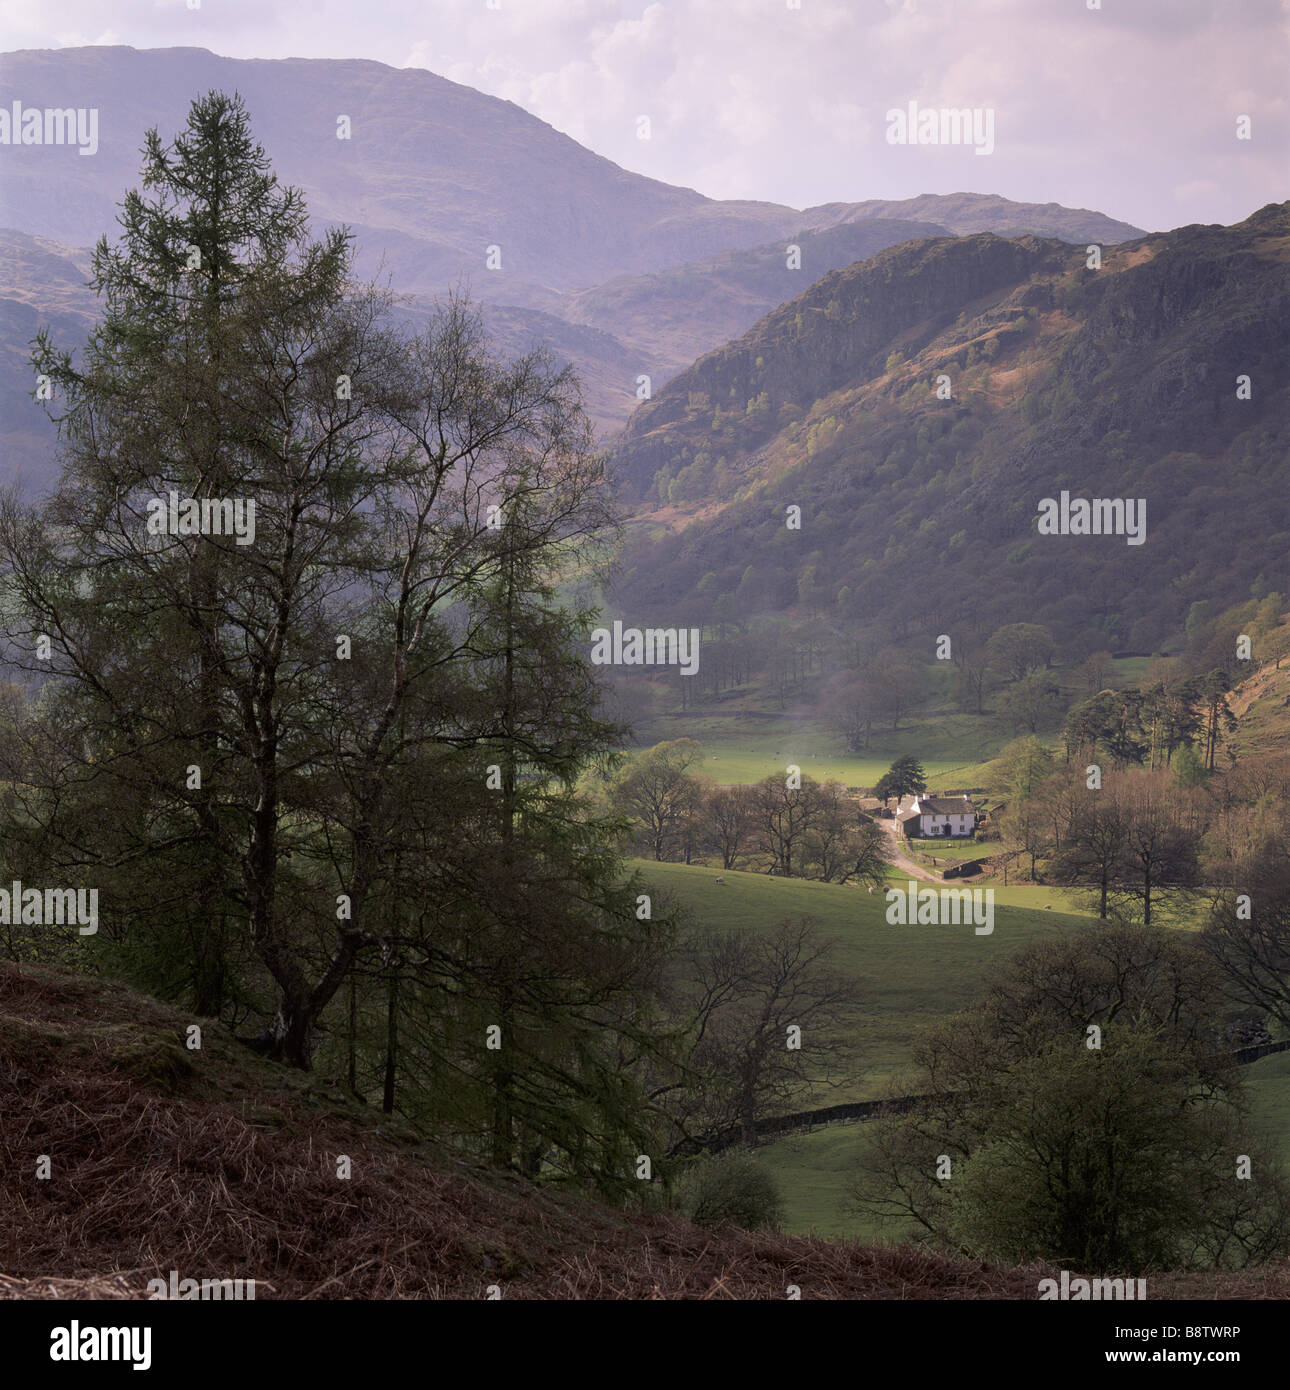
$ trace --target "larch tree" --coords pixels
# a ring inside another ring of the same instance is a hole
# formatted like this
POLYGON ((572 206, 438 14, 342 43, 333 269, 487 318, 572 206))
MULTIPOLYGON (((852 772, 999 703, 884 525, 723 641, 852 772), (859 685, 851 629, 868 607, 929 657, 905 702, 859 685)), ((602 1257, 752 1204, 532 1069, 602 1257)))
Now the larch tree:
POLYGON ((312 1064, 323 1018, 346 980, 379 978, 388 1013, 382 1070, 386 1104, 394 1108, 405 1038, 409 1062, 431 1056, 468 1091, 496 1161, 511 1165, 524 1142, 576 1173, 618 1183, 649 1128, 632 1080, 639 1058, 654 1048, 648 983, 668 925, 644 913, 614 851, 618 827, 596 819, 575 791, 580 773, 614 746, 617 730, 600 717, 586 641, 591 615, 554 594, 571 556, 594 569, 615 533, 606 477, 573 376, 538 350, 508 363, 493 356, 477 313, 453 294, 412 329, 393 322, 391 295, 353 283, 348 233, 311 240, 300 193, 279 187, 239 98, 209 93, 170 146, 148 133, 141 190, 126 195, 118 244, 99 243, 93 265, 103 316, 78 360, 41 335, 34 366, 53 387, 64 473, 52 497, 32 508, 9 497, 0 514, 10 661, 44 684, 19 717, 5 757, 4 830, 24 862, 101 885, 106 945, 158 989, 205 1012, 263 1019, 262 1050, 304 1069, 312 1064))

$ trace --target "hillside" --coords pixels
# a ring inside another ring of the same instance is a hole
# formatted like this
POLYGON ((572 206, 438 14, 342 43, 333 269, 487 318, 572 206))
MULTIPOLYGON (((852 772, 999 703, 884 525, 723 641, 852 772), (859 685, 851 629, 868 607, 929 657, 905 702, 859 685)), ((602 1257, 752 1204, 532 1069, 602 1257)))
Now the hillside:
MULTIPOLYGON (((721 1229, 703 1231, 668 1213, 631 1214, 449 1159, 325 1083, 263 1063, 207 1021, 198 1053, 184 1049, 185 1029, 195 1021, 120 987, 49 967, 0 965, 0 1174, 0 1215, 7 1237, 0 1298, 145 1298, 148 1279, 170 1275, 256 1279, 256 1298, 484 1298, 493 1284, 505 1299, 783 1299, 789 1282, 814 1299, 1035 1299, 1045 1266, 1009 1270, 917 1251, 721 1229), (353 1161, 352 1178, 337 1179, 335 1160, 343 1152, 353 1161), (31 1177, 42 1152, 53 1159, 50 1179, 31 1177)), ((1290 1276, 1273 1270, 1263 1274, 1159 1277, 1152 1295, 1190 1298, 1287 1296, 1290 1276)))
POLYGON ((987 234, 902 244, 828 275, 735 341, 704 357, 633 414, 616 455, 625 486, 639 500, 638 527, 614 601, 636 615, 705 623, 722 595, 735 615, 798 609, 851 620, 872 616, 899 637, 1022 620, 1048 623, 1058 641, 1092 633, 1101 645, 1147 650, 1180 627, 1192 601, 1239 602, 1261 572, 1273 588, 1283 584, 1290 516, 1285 476, 1290 398, 1282 369, 1290 344, 1290 205, 1272 204, 1233 227, 1192 226, 1106 249, 1100 270, 1085 269, 1085 254, 1053 240, 987 234), (1146 544, 1126 545, 1126 536, 1038 535, 1038 504, 1065 489, 1074 497, 1146 498, 1146 544), (801 530, 784 525, 789 505, 801 507, 801 530), (1254 383, 1249 399, 1238 399, 1238 375, 1254 383))
POLYGON ((947 234, 949 229, 920 221, 871 218, 822 230, 793 233, 793 242, 782 240, 759 247, 724 252, 720 255, 647 275, 618 277, 603 284, 566 295, 560 311, 570 322, 589 325, 641 345, 642 350, 652 354, 662 375, 658 385, 706 353, 739 336, 772 309, 794 297, 822 276, 902 242, 947 234), (787 246, 798 246, 800 265, 789 269, 787 246))
POLYGON ((1284 757, 1290 746, 1290 661, 1285 654, 1274 651, 1264 654, 1264 662, 1250 675, 1236 685, 1230 706, 1238 721, 1231 748, 1238 760, 1247 761, 1284 757))
POLYGON ((147 1279, 170 1274, 256 1279, 256 1298, 483 1298, 494 1283, 506 1298, 776 1298, 790 1281, 806 1285, 813 1298, 953 1297, 1035 1298, 1036 1271, 991 1268, 911 1251, 874 1250, 799 1238, 700 1230, 669 1214, 631 1214, 439 1156, 400 1126, 344 1098, 339 1089, 262 1062, 208 1022, 197 1053, 182 1046, 190 1020, 120 987, 57 970, 0 963, 1 1218, 7 1236, 0 1297, 146 1297, 147 1279), (48 1181, 32 1176, 41 1153, 53 1158, 48 1181), (337 1154, 352 1159, 352 1178, 336 1178, 337 1154))

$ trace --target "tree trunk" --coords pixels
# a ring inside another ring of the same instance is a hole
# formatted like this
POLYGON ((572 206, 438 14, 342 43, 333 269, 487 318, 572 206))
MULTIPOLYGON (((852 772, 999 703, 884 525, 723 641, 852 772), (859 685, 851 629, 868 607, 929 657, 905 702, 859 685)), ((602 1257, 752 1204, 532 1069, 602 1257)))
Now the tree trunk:
POLYGON ((356 1045, 357 1013, 356 978, 351 973, 349 986, 348 1036, 347 1040, 348 1052, 347 1079, 349 1092, 357 1096, 356 1071, 357 1050, 356 1045))
POLYGON ((393 1114, 395 1098, 398 1043, 398 962, 393 962, 387 989, 387 1027, 383 1103, 383 1113, 393 1114))

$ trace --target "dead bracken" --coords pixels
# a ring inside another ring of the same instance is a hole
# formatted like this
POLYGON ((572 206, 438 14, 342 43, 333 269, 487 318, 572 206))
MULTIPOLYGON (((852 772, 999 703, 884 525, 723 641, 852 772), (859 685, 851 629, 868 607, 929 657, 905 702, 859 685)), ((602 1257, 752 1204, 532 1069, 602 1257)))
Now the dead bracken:
MULTIPOLYGON (((187 1267, 256 1282, 256 1298, 333 1299, 484 1298, 495 1283, 505 1299, 788 1299, 794 1286, 811 1299, 1034 1299, 1046 1266, 1004 1268, 908 1248, 884 1248, 732 1229, 701 1230, 675 1215, 632 1213, 436 1155, 358 1106, 319 1094, 330 1089, 251 1055, 209 1023, 189 1077, 164 1067, 162 1089, 147 1069, 117 1065, 150 1039, 183 1038, 189 1018, 117 985, 95 982, 57 969, 0 963, 0 1229, 0 1298, 147 1299, 149 1281, 187 1267), (353 1157, 353 1178, 338 1182, 331 1161, 340 1152, 353 1157), (53 1158, 49 1181, 34 1178, 39 1154, 53 1158)), ((1274 1298, 1290 1296, 1290 1271, 1279 1267, 1260 1274, 1157 1276, 1150 1284, 1154 1297, 1274 1298)))

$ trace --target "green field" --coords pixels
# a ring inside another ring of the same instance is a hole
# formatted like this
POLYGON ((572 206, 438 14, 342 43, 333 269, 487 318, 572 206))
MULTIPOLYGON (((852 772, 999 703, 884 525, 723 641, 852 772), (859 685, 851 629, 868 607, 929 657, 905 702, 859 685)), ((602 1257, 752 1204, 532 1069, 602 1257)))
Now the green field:
POLYGON ((861 981, 864 1015, 854 1039, 858 1055, 855 1074, 839 1086, 822 1093, 816 1104, 874 1098, 909 1059, 909 1048, 918 1030, 932 1020, 970 1004, 986 970, 1020 945, 1044 933, 1087 925, 1091 919, 1059 910, 1067 904, 1045 888, 997 889, 994 933, 977 936, 972 926, 901 926, 887 924, 885 897, 853 885, 836 885, 736 871, 639 860, 633 862, 650 884, 687 908, 697 922, 721 929, 766 930, 788 915, 807 914, 821 930, 839 941, 835 964, 861 981), (1042 909, 1045 901, 1055 904, 1052 911, 1042 909))
POLYGON ((1283 1162, 1290 1171, 1290 1051, 1271 1055, 1250 1065, 1244 1073, 1250 1084, 1251 1102, 1251 1116, 1257 1128, 1279 1147, 1283 1162))
MULTIPOLYGON (((886 771, 897 754, 880 757, 863 757, 825 751, 813 754, 784 740, 785 747, 768 752, 752 746, 742 746, 733 740, 729 742, 703 739, 704 756, 701 765, 693 769, 721 785, 754 784, 771 775, 783 776, 787 766, 796 765, 805 774, 819 781, 836 780, 848 786, 871 788, 886 771)), ((923 767, 932 786, 939 781, 960 785, 981 785, 971 779, 981 774, 981 764, 958 764, 942 761, 925 761, 923 767)), ((675 737, 688 737, 692 735, 677 733, 675 737)))
POLYGON ((795 1135, 756 1148, 756 1158, 775 1176, 784 1199, 783 1227, 790 1232, 835 1238, 850 1237, 874 1244, 894 1241, 894 1233, 884 1229, 875 1222, 847 1212, 847 1188, 873 1131, 867 1123, 834 1125, 795 1135))
MULTIPOLYGON (((716 868, 636 861, 635 867, 705 924, 725 929, 766 930, 787 914, 805 913, 839 942, 835 963, 861 982, 863 1017, 853 1036, 857 1054, 853 1073, 842 1084, 802 1101, 801 1108, 871 1098, 918 1083, 910 1067, 910 1046, 923 1026, 973 1002, 988 968, 1025 942, 1052 931, 1078 929, 1093 922, 1082 895, 1044 886, 1001 887, 988 881, 996 907, 996 929, 990 937, 976 937, 971 927, 889 926, 884 896, 853 885, 829 885, 716 868)), ((983 720, 955 715, 879 736, 864 756, 843 753, 838 735, 817 721, 729 708, 722 712, 655 719, 644 743, 691 736, 703 744, 704 760, 696 769, 720 784, 750 784, 794 764, 819 781, 832 777, 849 786, 871 787, 900 753, 918 755, 934 791, 987 784, 983 766, 1009 740, 991 734, 983 720)), ((874 1131, 862 1123, 833 1125, 756 1147, 755 1158, 774 1173, 784 1197, 786 1230, 878 1242, 898 1240, 901 1234, 847 1212, 847 1187, 874 1131)), ((1272 1055, 1246 1069, 1253 1129, 1274 1144, 1290 1171, 1290 1053, 1272 1055)), ((925 863, 989 855, 991 844, 915 842, 913 858, 925 863)), ((1146 672, 1150 658, 1116 660, 1113 686, 1132 684, 1146 672)), ((1198 926, 1204 911, 1199 904, 1174 920, 1183 928, 1198 926)), ((906 874, 893 867, 887 881, 902 884, 906 874)))
MULTIPOLYGON (((1086 928, 1094 919, 1080 912, 1072 896, 1047 887, 995 888, 996 928, 991 936, 976 937, 971 927, 904 927, 887 924, 884 896, 853 885, 832 885, 738 871, 637 860, 632 863, 655 889, 686 908, 696 921, 722 929, 767 930, 785 915, 805 913, 839 942, 835 962, 861 981, 863 1017, 853 1036, 858 1055, 854 1075, 802 1102, 802 1108, 879 1097, 889 1085, 901 1090, 918 1082, 910 1067, 910 1046, 921 1027, 973 1002, 986 970, 1023 943, 1048 932, 1086 928)), ((793 1232, 895 1241, 899 1233, 880 1229, 846 1211, 846 1186, 871 1129, 861 1123, 833 1125, 759 1146, 754 1154, 774 1172, 785 1198, 785 1228, 793 1232)), ((1253 1125, 1277 1144, 1290 1168, 1290 1053, 1273 1055, 1247 1068, 1253 1125)))
POLYGON ((919 854, 935 858, 941 861, 952 859, 963 860, 985 857, 999 851, 999 841, 991 842, 971 840, 933 839, 923 839, 915 838, 906 843, 919 854))
MULTIPOLYGON (((721 784, 752 784, 793 764, 817 779, 834 778, 850 786, 872 787, 897 756, 913 753, 923 763, 932 790, 984 785, 986 764, 1017 735, 1001 731, 992 718, 948 709, 925 710, 896 729, 874 728, 869 749, 857 754, 845 752, 843 736, 818 714, 811 695, 792 710, 779 710, 760 679, 691 710, 654 715, 638 729, 637 750, 668 740, 690 737, 704 745, 703 772, 721 784)), ((1116 689, 1137 683, 1156 659, 1135 657, 1113 660, 1108 684, 1116 689)), ((1053 668, 1073 701, 1087 697, 1074 668, 1053 668)), ((1041 740, 1054 748, 1058 738, 1050 733, 1041 740)))
POLYGON ((770 775, 781 775, 790 763, 817 780, 836 779, 849 786, 872 787, 896 757, 910 752, 919 757, 933 790, 981 785, 984 763, 995 756, 1006 740, 979 719, 957 715, 874 735, 872 748, 860 754, 845 753, 840 735, 814 718, 797 719, 782 715, 732 711, 721 714, 671 715, 653 720, 639 748, 667 740, 691 737, 703 745, 704 756, 700 771, 722 785, 752 784, 770 775))
MULTIPOLYGON (((868 1123, 833 1125, 791 1136, 758 1147, 756 1157, 775 1175, 784 1198, 784 1228, 790 1232, 835 1238, 850 1237, 874 1243, 896 1240, 896 1233, 847 1212, 847 1186, 873 1132, 868 1123)), ((1244 1070, 1251 1097, 1251 1120, 1255 1130, 1278 1147, 1284 1163, 1290 1171, 1290 1052, 1265 1057, 1244 1070)))
POLYGON ((1137 685, 1145 677, 1152 666, 1160 658, 1148 657, 1132 657, 1115 659, 1112 663, 1114 675, 1112 683, 1114 687, 1119 688, 1137 685))

